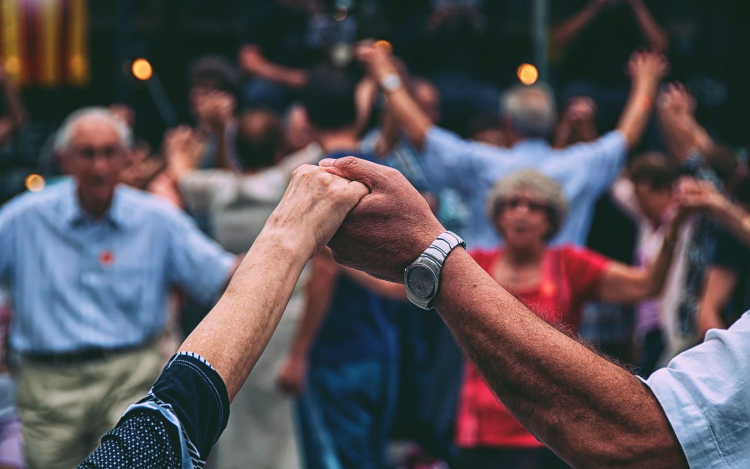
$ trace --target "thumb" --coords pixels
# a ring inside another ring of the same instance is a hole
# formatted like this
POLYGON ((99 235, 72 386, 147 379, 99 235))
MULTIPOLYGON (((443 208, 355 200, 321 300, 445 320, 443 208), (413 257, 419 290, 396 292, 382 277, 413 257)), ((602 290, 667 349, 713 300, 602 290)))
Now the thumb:
POLYGON ((350 181, 347 187, 348 192, 351 197, 350 201, 352 208, 357 205, 362 198, 370 193, 369 187, 362 183, 358 181, 350 181))
POLYGON ((366 186, 370 191, 374 191, 383 186, 387 181, 387 176, 383 173, 389 169, 381 165, 351 156, 337 159, 324 159, 320 161, 319 165, 330 173, 347 179, 351 181, 357 181, 366 186))

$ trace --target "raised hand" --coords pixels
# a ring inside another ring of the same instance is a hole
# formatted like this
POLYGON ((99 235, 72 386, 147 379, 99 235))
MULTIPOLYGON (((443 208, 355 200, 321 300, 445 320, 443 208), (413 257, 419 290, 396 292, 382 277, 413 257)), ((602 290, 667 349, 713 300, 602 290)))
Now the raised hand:
POLYGON ((656 87, 665 76, 669 73, 670 69, 669 63, 665 56, 661 52, 651 51, 637 51, 632 54, 626 68, 626 72, 636 84, 641 84, 656 87))
POLYGON ((324 160, 319 164, 331 173, 355 181, 359 181, 370 189, 370 194, 365 196, 350 213, 329 243, 336 261, 344 265, 358 269, 376 277, 393 282, 403 283, 404 269, 426 249, 444 229, 432 213, 428 204, 415 188, 397 170, 353 157, 347 157, 336 160, 324 160))
POLYGON ((376 82, 380 83, 381 79, 387 75, 393 73, 398 73, 398 68, 389 51, 383 47, 378 47, 374 41, 370 40, 366 40, 359 43, 355 48, 354 53, 357 60, 364 65, 370 75, 376 82))
POLYGON ((693 116, 696 108, 696 101, 683 84, 679 82, 674 82, 666 85, 662 90, 658 99, 658 107, 660 112, 668 112, 682 116, 693 116))
POLYGON ((214 91, 205 96, 201 96, 198 100, 197 105, 197 112, 199 120, 212 130, 217 131, 222 131, 226 126, 234 114, 236 107, 236 99, 229 93, 222 91, 214 91))
POLYGON ((177 166, 183 169, 193 169, 199 166, 205 144, 205 136, 186 125, 181 125, 166 132, 163 144, 163 149, 165 157, 170 165, 177 166))

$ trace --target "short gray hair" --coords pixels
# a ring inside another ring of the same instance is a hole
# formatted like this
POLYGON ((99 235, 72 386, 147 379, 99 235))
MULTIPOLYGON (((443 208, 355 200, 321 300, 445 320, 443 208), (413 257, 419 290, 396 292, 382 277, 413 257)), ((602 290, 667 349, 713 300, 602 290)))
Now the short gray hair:
POLYGON ((557 116, 554 94, 548 85, 540 83, 532 86, 516 85, 504 93, 501 102, 501 116, 508 120, 514 131, 524 138, 548 138, 551 134, 555 124, 557 116))
POLYGON ((110 122, 118 134, 124 148, 129 148, 132 144, 133 137, 132 131, 128 125, 112 113, 108 108, 96 106, 94 107, 85 107, 77 110, 70 114, 63 122, 55 135, 53 149, 57 153, 61 153, 67 151, 76 125, 80 120, 91 117, 101 118, 110 122))
POLYGON ((489 217, 493 222, 502 204, 523 189, 528 189, 535 193, 549 208, 549 219, 552 229, 546 238, 547 240, 553 237, 559 230, 566 218, 568 210, 568 202, 560 184, 555 180, 534 169, 523 169, 514 172, 496 182, 487 199, 487 209, 489 217))

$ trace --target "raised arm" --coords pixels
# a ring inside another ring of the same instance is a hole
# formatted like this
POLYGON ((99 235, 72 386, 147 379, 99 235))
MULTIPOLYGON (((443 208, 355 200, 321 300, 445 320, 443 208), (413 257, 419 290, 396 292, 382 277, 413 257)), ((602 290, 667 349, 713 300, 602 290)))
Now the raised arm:
POLYGON ((643 0, 627 0, 633 12, 634 17, 641 32, 652 48, 664 52, 669 48, 669 36, 660 24, 656 20, 643 0))
POLYGON ((297 171, 282 201, 272 214, 239 268, 219 302, 178 349, 198 354, 212 364, 225 383, 231 401, 239 390, 270 339, 291 295, 298 278, 309 258, 325 245, 347 213, 368 190, 362 185, 339 178, 333 179, 325 176, 319 168, 304 166, 297 171))
POLYGON ((689 155, 691 150, 696 149, 706 155, 715 144, 704 128, 699 124, 695 118, 696 103, 683 84, 677 82, 666 85, 659 95, 658 99, 657 114, 662 133, 671 152, 678 160, 682 161, 689 155))
POLYGON ((628 148, 631 149, 639 143, 650 117, 659 84, 667 73, 669 68, 665 57, 657 52, 635 52, 631 57, 628 63, 628 73, 631 78, 631 87, 629 96, 616 128, 624 134, 628 148))
MULTIPOLYGON (((533 434, 574 467, 685 468, 687 464, 679 444, 659 403, 649 389, 627 371, 599 356, 588 348, 550 326, 528 310, 478 266, 464 250, 458 248, 449 255, 442 272, 441 285, 435 307, 468 355, 476 364, 498 397, 533 434)), ((335 174, 346 175, 367 185, 371 191, 350 214, 329 245, 338 261, 390 281, 403 281, 403 270, 444 230, 419 195, 398 172, 352 158, 325 160, 320 164, 335 174)))
MULTIPOLYGON (((392 89, 385 91, 388 101, 388 107, 391 114, 403 131, 405 135, 418 149, 422 149, 428 132, 432 125, 430 118, 420 108, 410 94, 404 82, 392 89)), ((355 52, 357 59, 365 65, 371 78, 378 84, 382 84, 385 77, 399 77, 398 70, 389 53, 367 42, 363 42, 357 48, 355 52)))
POLYGON ((688 178, 684 178, 678 183, 679 203, 684 207, 691 210, 698 210, 707 214, 725 227, 739 240, 750 246, 750 214, 738 205, 732 202, 719 192, 714 186, 709 183, 688 178))
POLYGON ((573 15, 552 28, 550 34, 551 44, 558 49, 562 50, 580 35, 585 28, 597 17, 607 0, 591 0, 585 7, 573 15))

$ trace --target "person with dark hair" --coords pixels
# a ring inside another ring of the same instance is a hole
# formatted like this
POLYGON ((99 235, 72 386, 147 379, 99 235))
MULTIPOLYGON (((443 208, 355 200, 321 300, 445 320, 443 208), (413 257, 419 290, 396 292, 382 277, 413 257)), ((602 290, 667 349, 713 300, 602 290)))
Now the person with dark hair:
POLYGON ((189 87, 189 107, 198 129, 205 137, 204 151, 199 166, 206 168, 215 167, 240 170, 241 166, 237 160, 234 142, 237 130, 235 115, 239 82, 236 70, 228 60, 219 56, 201 56, 192 63, 188 77, 189 87))
MULTIPOLYGON (((622 177, 612 186, 612 198, 616 205, 636 222, 638 227, 638 235, 634 257, 634 264, 645 269, 654 263, 663 245, 671 216, 674 185, 678 176, 677 165, 662 154, 653 152, 640 155, 631 162, 628 172, 628 177, 622 177)), ((639 352, 635 358, 639 375, 647 378, 656 369, 665 346, 663 315, 667 309, 676 307, 676 297, 661 293, 659 297, 643 301, 636 305, 633 338, 635 349, 639 352)), ((681 279, 674 268, 666 280, 668 285, 679 284, 681 279)))
MULTIPOLYGON (((305 309, 287 359, 278 377, 279 386, 287 394, 297 397, 297 415, 305 462, 308 468, 340 467, 346 469, 375 469, 383 466, 384 453, 396 398, 397 360, 397 327, 394 315, 396 305, 361 286, 346 275, 328 253, 324 251, 312 259, 310 280, 307 285, 305 309)), ((301 98, 314 137, 329 158, 335 159, 351 155, 376 162, 376 156, 362 151, 356 128, 355 91, 358 79, 347 71, 324 67, 312 71, 301 98)))

